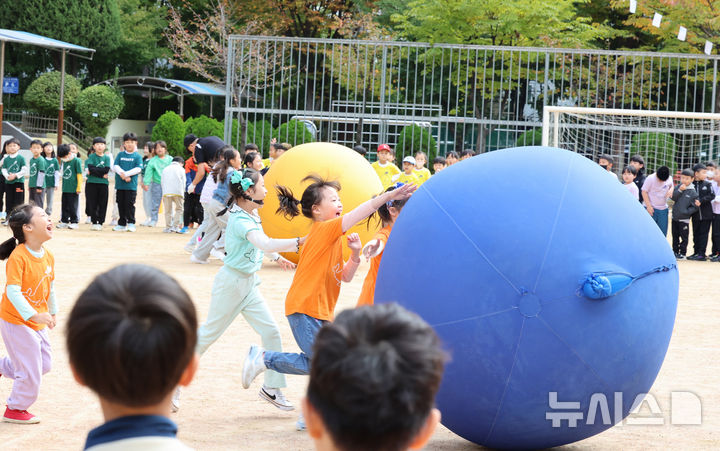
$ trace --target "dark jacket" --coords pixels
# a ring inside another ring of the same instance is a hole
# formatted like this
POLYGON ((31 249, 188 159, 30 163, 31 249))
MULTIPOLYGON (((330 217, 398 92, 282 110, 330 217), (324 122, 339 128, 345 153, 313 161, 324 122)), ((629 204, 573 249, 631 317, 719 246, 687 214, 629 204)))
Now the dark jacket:
POLYGON ((701 203, 699 210, 693 216, 694 220, 711 220, 713 216, 711 203, 715 196, 712 190, 712 184, 705 180, 703 181, 694 181, 693 184, 698 195, 698 199, 701 203))
POLYGON ((688 186, 685 190, 681 191, 679 190, 680 184, 675 186, 672 196, 672 200, 675 202, 672 211, 672 220, 690 219, 693 214, 697 212, 699 207, 695 206, 695 201, 698 200, 698 194, 692 185, 688 186))

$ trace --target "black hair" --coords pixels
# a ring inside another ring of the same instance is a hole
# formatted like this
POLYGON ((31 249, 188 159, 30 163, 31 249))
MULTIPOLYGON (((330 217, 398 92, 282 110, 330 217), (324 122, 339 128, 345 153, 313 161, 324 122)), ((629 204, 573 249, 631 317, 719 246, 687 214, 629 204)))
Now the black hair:
POLYGON ((662 166, 658 168, 656 172, 656 176, 659 180, 664 181, 668 180, 668 179, 670 175, 670 169, 666 166, 662 166))
POLYGON ((275 148, 277 149, 275 150, 281 150, 284 152, 290 150, 292 147, 292 145, 286 142, 284 142, 278 145, 280 146, 275 148))
POLYGON ((706 168, 710 168, 711 167, 716 168, 717 166, 713 161, 709 161, 705 163, 706 168))
POLYGON ((353 150, 360 154, 360 155, 365 156, 367 153, 367 151, 365 147, 361 145, 357 145, 353 147, 353 150))
POLYGON ((52 158, 56 158, 56 153, 53 145, 49 141, 44 143, 43 144, 43 154, 44 152, 46 147, 49 146, 52 148, 51 157, 52 158))
POLYGON ((644 168, 645 162, 642 156, 638 154, 637 154, 633 156, 632 156, 630 160, 632 162, 640 163, 644 168))
POLYGON ((4 145, 5 147, 10 144, 13 143, 19 145, 17 146, 21 146, 20 142, 17 138, 13 137, 11 137, 11 138, 5 141, 4 145))
POLYGON ((157 148, 160 147, 164 148, 164 149, 168 150, 168 147, 166 142, 162 140, 159 140, 154 143, 153 149, 157 152, 157 148))
MULTIPOLYGON (((377 220, 378 224, 383 226, 390 223, 392 221, 392 217, 389 210, 389 207, 393 207, 399 210, 403 208, 408 199, 399 200, 401 199, 396 199, 383 204, 379 208, 370 215, 367 220, 367 226, 369 231, 371 223, 377 216, 376 222, 377 220)), ((395 185, 391 185, 383 192, 390 192, 396 189, 398 187, 395 185)))
POLYGON ((69 316, 66 329, 66 342, 70 363, 80 380, 103 399, 123 406, 142 407, 159 403, 176 387, 193 357, 197 340, 197 316, 192 300, 175 279, 154 267, 138 264, 124 264, 116 267, 95 277, 79 296, 69 316))
POLYGON ((245 145, 244 148, 245 153, 247 153, 249 151, 257 151, 259 150, 258 146, 254 143, 249 143, 245 145))
POLYGON ((607 161, 612 165, 614 161, 613 156, 612 156, 608 154, 600 154, 598 157, 598 163, 599 161, 599 160, 603 159, 607 161))
POLYGON ((232 167, 229 161, 236 157, 237 150, 233 146, 226 145, 221 148, 217 153, 222 155, 222 160, 215 165, 211 173, 214 181, 219 184, 224 183, 227 177, 228 173, 232 167))
POLYGON ((692 168, 692 170, 696 173, 707 168, 704 164, 700 163, 696 163, 692 168))
POLYGON ((252 164, 255 159, 260 155, 259 153, 254 151, 250 151, 245 154, 242 161, 242 166, 246 168, 250 168, 252 164))
POLYGON ((694 177, 694 172, 690 169, 685 169, 681 171, 681 175, 690 177, 694 177))
POLYGON ((70 153, 70 149, 69 145, 65 144, 60 144, 57 149, 57 154, 58 158, 64 158, 70 153))
POLYGON ((25 238, 23 230, 23 226, 31 222, 33 215, 33 209, 37 206, 30 204, 23 204, 13 209, 8 218, 7 223, 8 227, 11 229, 13 236, 0 244, 0 260, 6 260, 10 255, 17 245, 25 242, 25 238))
MULTIPOLYGON (((246 192, 243 188, 241 182, 235 183, 230 182, 229 187, 230 198, 228 201, 225 209, 217 213, 217 216, 221 216, 227 212, 230 207, 240 199, 248 200, 262 205, 262 201, 254 201, 246 192)), ((252 187, 257 183, 261 175, 259 172, 251 168, 244 168, 240 170, 240 172, 244 178, 249 178, 253 183, 252 187)))
POLYGON ((33 145, 37 145, 41 147, 42 149, 42 143, 41 141, 37 139, 32 139, 34 140, 31 140, 29 147, 32 147, 33 145))
POLYGON ((137 142, 139 140, 134 132, 126 132, 123 136, 122 140, 124 141, 122 142, 129 141, 133 141, 137 142))
POLYGON ((475 156, 475 152, 471 149, 466 149, 461 152, 461 157, 470 156, 470 157, 475 156))
POLYGON ((637 175, 637 169, 632 166, 629 165, 624 167, 622 173, 628 172, 635 176, 637 175))
POLYGON ((376 450, 405 450, 425 424, 434 407, 434 399, 441 381, 446 357, 440 346, 440 341, 433 329, 417 315, 396 304, 379 304, 344 311, 320 329, 314 342, 307 396, 308 401, 319 414, 335 445, 345 451, 376 450))
POLYGON ((459 160, 459 156, 457 152, 455 151, 451 151, 446 154, 446 159, 450 157, 452 157, 459 160))
POLYGON ((174 158, 173 156, 172 162, 181 163, 179 164, 184 164, 184 162, 183 158, 179 156, 175 156, 174 158))
POLYGON ((446 160, 445 158, 441 156, 438 156, 433 159, 433 164, 438 164, 447 165, 446 160))
POLYGON ((304 191, 300 200, 295 199, 291 190, 283 186, 275 185, 279 203, 276 213, 282 213, 288 220, 302 213, 307 218, 313 219, 312 211, 312 207, 322 201, 324 188, 332 188, 340 192, 341 186, 338 181, 328 181, 322 178, 318 175, 312 174, 302 179, 301 182, 310 181, 311 183, 304 191))

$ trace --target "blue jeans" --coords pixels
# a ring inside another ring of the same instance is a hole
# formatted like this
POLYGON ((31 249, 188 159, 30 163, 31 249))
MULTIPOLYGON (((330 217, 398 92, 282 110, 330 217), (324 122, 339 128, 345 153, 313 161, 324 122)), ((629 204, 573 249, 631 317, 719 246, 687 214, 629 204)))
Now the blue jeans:
POLYGON ((162 189, 161 184, 153 182, 150 186, 150 190, 149 191, 151 199, 151 219, 154 223, 158 221, 158 214, 161 202, 162 202, 162 189))
POLYGON ((288 353, 269 351, 266 350, 264 354, 264 362, 267 368, 283 374, 307 375, 310 371, 310 360, 312 356, 312 348, 316 334, 327 321, 320 320, 301 313, 295 313, 287 316, 287 318, 296 341, 303 353, 288 353))
POLYGON ((663 210, 659 210, 655 209, 652 216, 653 220, 657 224, 664 236, 667 236, 668 222, 668 213, 669 209, 667 208, 663 210))

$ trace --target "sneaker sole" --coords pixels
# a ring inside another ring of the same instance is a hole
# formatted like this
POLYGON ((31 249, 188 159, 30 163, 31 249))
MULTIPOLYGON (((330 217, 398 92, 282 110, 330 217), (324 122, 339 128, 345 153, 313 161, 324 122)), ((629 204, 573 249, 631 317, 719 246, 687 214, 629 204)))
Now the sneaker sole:
POLYGON ((266 401, 274 406, 279 409, 285 411, 291 411, 295 410, 295 407, 291 405, 289 406, 283 405, 278 403, 265 392, 261 389, 258 395, 262 399, 266 401))
POLYGON ((250 376, 250 364, 255 358, 255 353, 253 352, 257 349, 255 346, 251 346, 247 356, 243 364, 241 385, 242 385, 244 389, 248 389, 252 382, 252 380, 248 380, 250 376))
POLYGON ((2 421, 7 423, 22 424, 36 424, 40 422, 40 418, 34 417, 33 419, 27 420, 19 420, 11 419, 3 417, 2 421))

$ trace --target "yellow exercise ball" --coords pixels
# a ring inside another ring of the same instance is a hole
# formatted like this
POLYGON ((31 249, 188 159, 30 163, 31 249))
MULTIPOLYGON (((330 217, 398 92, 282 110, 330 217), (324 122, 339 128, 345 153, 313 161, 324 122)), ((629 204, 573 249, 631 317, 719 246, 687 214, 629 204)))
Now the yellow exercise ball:
MULTIPOLYGON (((268 191, 263 207, 259 209, 264 231, 270 238, 291 238, 307 235, 311 226, 311 220, 301 214, 291 220, 276 212, 279 203, 275 186, 279 184, 290 189, 296 199, 300 199, 305 189, 311 182, 300 182, 308 175, 315 174, 325 179, 339 181, 341 186, 339 193, 343 206, 343 212, 348 213, 356 207, 384 190, 378 176, 366 159, 356 152, 339 144, 319 142, 314 142, 296 146, 283 154, 280 158, 273 162, 265 176, 265 184, 268 191)), ((360 236, 363 244, 372 239, 378 229, 376 220, 372 222, 369 230, 366 221, 362 221, 347 232, 357 232, 360 236)), ((296 263, 299 259, 299 253, 282 253, 284 257, 296 263)), ((345 259, 349 259, 350 253, 345 239, 343 253, 345 259)))

